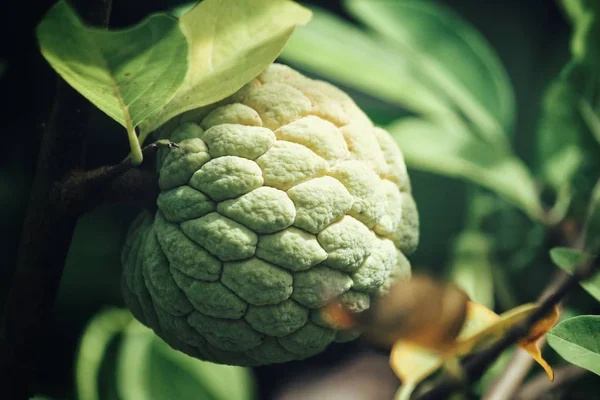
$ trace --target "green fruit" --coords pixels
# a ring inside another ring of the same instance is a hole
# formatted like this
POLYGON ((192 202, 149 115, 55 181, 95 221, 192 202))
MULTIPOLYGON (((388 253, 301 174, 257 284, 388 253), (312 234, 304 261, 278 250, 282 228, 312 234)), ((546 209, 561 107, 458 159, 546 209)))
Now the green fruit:
POLYGON ((135 316, 173 347, 201 359, 233 365, 257 365, 299 360, 321 352, 332 342, 356 339, 358 332, 338 331, 323 319, 319 310, 337 298, 357 313, 369 308, 371 297, 385 292, 394 280, 410 277, 410 265, 405 256, 415 250, 418 240, 418 216, 402 154, 388 133, 375 126, 344 92, 324 82, 308 79, 286 66, 275 64, 232 96, 214 105, 184 114, 162 127, 162 136, 178 142, 180 147, 159 152, 158 161, 160 193, 156 215, 142 213, 131 227, 123 252, 125 300, 135 316))

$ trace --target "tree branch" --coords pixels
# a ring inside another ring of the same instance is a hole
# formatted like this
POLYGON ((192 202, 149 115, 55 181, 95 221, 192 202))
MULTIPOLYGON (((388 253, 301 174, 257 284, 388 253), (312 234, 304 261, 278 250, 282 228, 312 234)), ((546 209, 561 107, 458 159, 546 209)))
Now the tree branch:
MULTIPOLYGON (((0 322, 0 385, 5 399, 27 399, 36 392, 38 358, 43 347, 49 345, 44 339, 49 325, 66 257, 78 217, 72 213, 65 213, 61 202, 60 183, 70 172, 81 168, 84 138, 89 124, 89 115, 95 109, 87 100, 59 78, 55 100, 46 131, 42 138, 35 175, 28 204, 19 246, 16 265, 0 322)), ((93 1, 71 0, 72 4, 86 22, 98 26, 107 26, 111 0, 97 0, 93 1)))
MULTIPOLYGON (((525 378, 529 370, 533 364, 533 359, 523 352, 515 352, 501 374, 492 383, 483 397, 484 400, 502 400, 506 398, 512 398, 525 378)), ((561 232, 564 242, 571 248, 575 250, 583 250, 586 239, 586 235, 590 221, 590 214, 579 228, 574 220, 566 220, 554 230, 561 232)), ((555 286, 558 284, 559 276, 555 276, 554 280, 548 286, 544 291, 537 302, 541 302, 555 290, 555 286)), ((543 340, 538 344, 540 348, 545 344, 543 340)), ((600 187, 600 180, 598 180, 595 187, 600 187)))
MULTIPOLYGON (((99 205, 118 202, 132 202, 148 209, 154 209, 159 190, 156 173, 134 168, 129 157, 121 163, 113 166, 102 167, 88 171, 72 171, 63 181, 54 183, 44 203, 39 197, 32 197, 24 234, 19 255, 19 262, 5 309, 2 328, 0 362, 4 387, 20 389, 30 380, 35 364, 35 355, 30 352, 36 348, 50 319, 50 315, 60 281, 60 277, 76 221, 83 214, 99 205), (31 232, 36 226, 43 228, 37 232, 31 232), (60 246, 60 253, 56 252, 55 246, 60 246), (43 238, 46 243, 38 243, 43 238), (49 258, 41 258, 44 253, 49 258)), ((159 141, 146 146, 142 150, 145 160, 160 147, 173 148, 178 146, 170 141, 159 141)), ((24 393, 24 397, 33 393, 24 393)), ((14 399, 21 395, 16 393, 14 399)))
MULTIPOLYGON (((515 351, 512 356, 509 362, 504 369, 503 373, 494 380, 483 397, 483 400, 503 400, 508 398, 512 398, 527 375, 533 364, 533 360, 525 351, 515 351)), ((561 282, 562 272, 558 271, 541 295, 537 301, 542 302, 555 291, 561 282)), ((544 337, 538 343, 538 347, 542 348, 546 342, 544 337)))
POLYGON ((533 326, 551 312, 554 307, 574 288, 578 286, 579 281, 589 278, 598 267, 598 257, 585 257, 578 265, 574 274, 570 276, 562 271, 556 289, 539 303, 539 307, 532 312, 526 320, 510 329, 504 337, 482 351, 471 356, 463 362, 464 374, 464 381, 445 375, 435 380, 430 387, 419 391, 414 398, 418 400, 441 399, 446 398, 460 389, 465 385, 478 379, 497 358, 502 352, 522 338, 526 337, 533 326))
POLYGON ((553 382, 549 381, 545 372, 539 374, 534 377, 519 390, 513 398, 525 400, 530 399, 539 399, 549 392, 557 389, 569 383, 571 383, 591 373, 585 369, 572 364, 565 364, 555 369, 555 378, 553 382))
MULTIPOLYGON (((60 202, 65 213, 71 213, 79 216, 102 204, 121 202, 132 202, 146 208, 152 208, 159 191, 156 173, 135 168, 131 161, 131 156, 116 165, 100 167, 94 170, 84 171, 75 170, 62 182, 58 185, 60 193, 60 202)), ((146 146, 141 150, 145 161, 160 148, 172 149, 179 146, 175 143, 167 140, 160 140, 146 146)))

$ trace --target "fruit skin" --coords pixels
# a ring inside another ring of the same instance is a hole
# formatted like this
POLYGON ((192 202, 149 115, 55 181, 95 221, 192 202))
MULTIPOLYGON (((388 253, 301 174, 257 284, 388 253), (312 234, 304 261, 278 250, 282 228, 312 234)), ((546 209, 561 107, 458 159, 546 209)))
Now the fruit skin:
POLYGON ((179 148, 160 151, 157 158, 160 190, 155 216, 144 211, 132 224, 122 253, 124 297, 134 316, 149 327, 174 348, 198 358, 225 364, 252 366, 302 359, 322 352, 331 342, 353 340, 359 333, 339 330, 322 318, 321 310, 337 298, 356 313, 369 308, 371 297, 385 293, 393 281, 410 277, 410 264, 404 255, 412 253, 418 244, 418 217, 403 157, 389 133, 375 126, 345 93, 325 82, 312 80, 283 65, 274 64, 232 96, 216 104, 183 114, 166 124, 157 135, 178 142, 179 148))

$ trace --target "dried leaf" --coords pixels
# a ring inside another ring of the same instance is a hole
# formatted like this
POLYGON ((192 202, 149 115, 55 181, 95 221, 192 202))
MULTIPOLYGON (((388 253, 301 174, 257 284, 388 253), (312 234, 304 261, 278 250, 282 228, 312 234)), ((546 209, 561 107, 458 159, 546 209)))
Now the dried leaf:
MULTIPOLYGON (((405 392, 414 389, 417 384, 446 363, 452 360, 470 353, 499 339, 511 328, 529 316, 531 312, 537 308, 537 304, 527 304, 514 308, 503 314, 499 315, 479 304, 470 301, 467 306, 467 314, 465 323, 453 347, 446 351, 441 352, 415 345, 402 339, 398 340, 393 346, 390 357, 390 364, 393 370, 407 388, 399 393, 399 397, 406 396, 405 392)), ((527 338, 518 342, 519 347, 528 352, 546 371, 550 380, 553 380, 553 370, 542 357, 536 342, 551 329, 558 319, 558 309, 554 308, 550 314, 533 326, 527 338)))
POLYGON ((394 284, 387 295, 375 299, 369 309, 360 313, 353 313, 338 303, 334 303, 327 307, 322 316, 333 325, 341 328, 361 330, 367 339, 382 346, 389 348, 400 338, 413 344, 442 351, 453 345, 465 319, 467 303, 469 299, 465 292, 453 283, 444 283, 436 281, 426 276, 417 275, 408 280, 401 280, 394 284))

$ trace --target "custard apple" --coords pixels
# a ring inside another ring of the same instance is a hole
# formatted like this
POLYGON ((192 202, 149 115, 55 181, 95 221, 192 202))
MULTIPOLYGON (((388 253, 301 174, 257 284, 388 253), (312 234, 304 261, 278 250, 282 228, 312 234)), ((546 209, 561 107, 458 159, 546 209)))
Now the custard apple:
POLYGON ((178 148, 160 151, 157 158, 160 190, 155 216, 143 212, 132 224, 122 253, 124 297, 133 314, 174 348, 201 359, 224 364, 252 366, 303 359, 323 351, 331 342, 353 340, 360 333, 338 330, 321 316, 322 308, 337 298, 356 313, 369 308, 371 297, 384 293, 394 280, 410 277, 410 265, 406 257, 418 243, 418 217, 403 157, 389 133, 375 126, 347 95, 330 84, 307 78, 287 66, 275 64, 226 100, 182 114, 165 125, 157 136, 178 142, 178 148))

